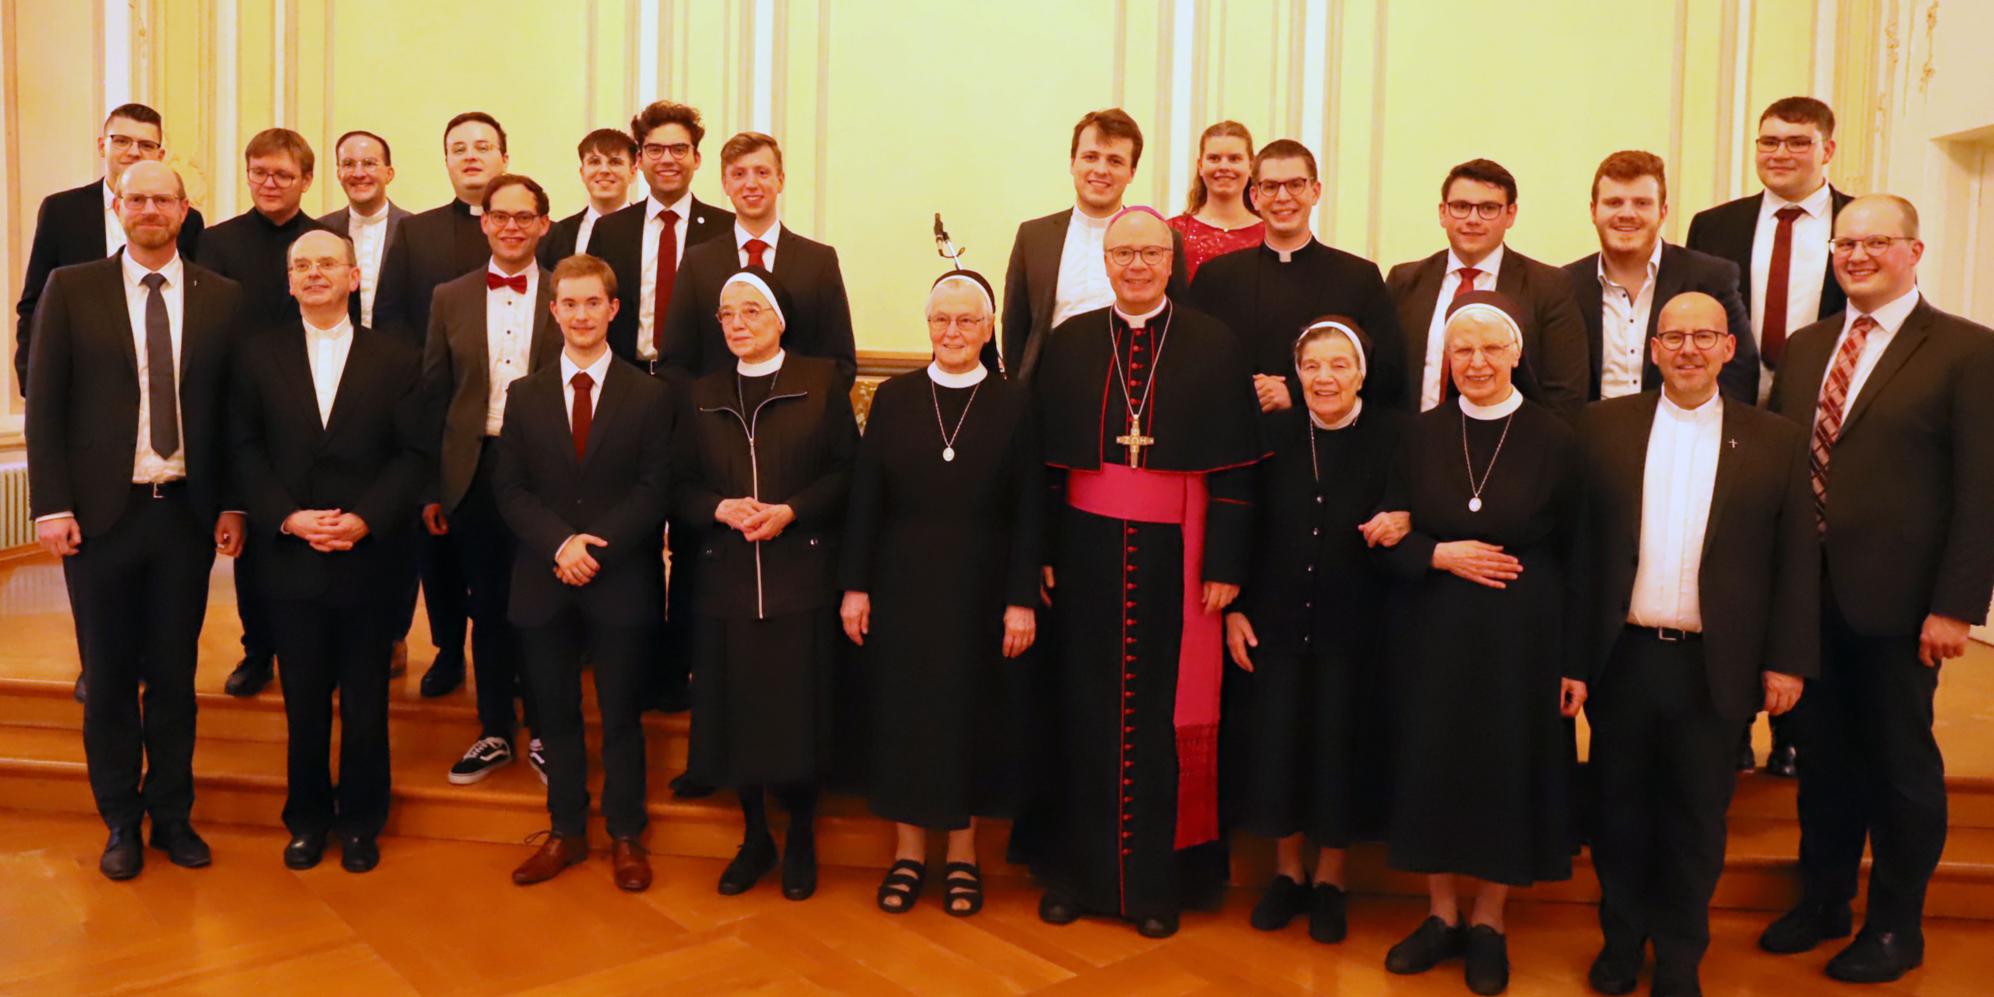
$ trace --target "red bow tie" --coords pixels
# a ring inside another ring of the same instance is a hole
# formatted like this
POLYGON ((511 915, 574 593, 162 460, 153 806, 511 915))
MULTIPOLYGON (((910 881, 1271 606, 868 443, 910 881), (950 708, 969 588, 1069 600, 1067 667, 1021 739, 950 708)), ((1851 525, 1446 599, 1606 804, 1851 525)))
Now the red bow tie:
POLYGON ((488 270, 486 274, 488 290, 497 290, 503 288, 509 288, 515 292, 523 295, 527 289, 527 279, 525 273, 508 277, 488 270))

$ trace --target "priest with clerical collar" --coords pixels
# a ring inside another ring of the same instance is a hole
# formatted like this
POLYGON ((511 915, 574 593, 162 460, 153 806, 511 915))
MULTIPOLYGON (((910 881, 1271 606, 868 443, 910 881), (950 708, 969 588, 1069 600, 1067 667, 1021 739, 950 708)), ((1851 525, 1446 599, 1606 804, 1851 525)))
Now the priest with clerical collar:
POLYGON ((1102 242, 1115 304, 1075 316, 1053 330, 1033 384, 1048 470, 1063 501, 1054 518, 1044 579, 1051 605, 1045 736, 1058 740, 1062 758, 1021 846, 1049 887, 1039 912, 1048 923, 1065 924, 1085 913, 1124 917, 1152 938, 1174 933, 1181 907, 1224 878, 1225 862, 1217 843, 1216 738, 1223 638, 1220 612, 1238 595, 1250 526, 1251 466, 1265 455, 1250 368, 1232 333, 1212 317, 1169 300, 1172 233, 1158 212, 1138 206, 1118 213, 1102 242))

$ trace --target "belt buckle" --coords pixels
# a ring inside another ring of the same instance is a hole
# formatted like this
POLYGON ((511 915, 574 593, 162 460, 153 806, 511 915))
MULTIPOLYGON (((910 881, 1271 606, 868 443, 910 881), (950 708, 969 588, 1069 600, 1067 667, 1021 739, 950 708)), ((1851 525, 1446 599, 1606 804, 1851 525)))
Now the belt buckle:
POLYGON ((1657 639, 1663 642, 1673 643, 1683 641, 1687 636, 1687 631, 1663 626, 1655 628, 1657 639))
POLYGON ((654 359, 647 361, 647 373, 656 377, 659 365, 659 360, 654 359))
POLYGON ((151 497, 156 500, 164 497, 162 490, 162 482, 155 481, 150 483, 151 497))

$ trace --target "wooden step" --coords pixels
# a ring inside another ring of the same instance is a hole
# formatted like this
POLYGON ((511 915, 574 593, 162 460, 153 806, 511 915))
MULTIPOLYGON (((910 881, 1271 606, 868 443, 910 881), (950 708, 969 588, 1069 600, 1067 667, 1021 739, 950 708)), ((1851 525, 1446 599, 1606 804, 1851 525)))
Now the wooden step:
MULTIPOLYGON (((458 751, 408 743, 398 730, 394 743, 395 801, 387 831, 394 835, 513 844, 546 826, 544 790, 527 766, 514 763, 473 787, 449 786, 444 775, 458 751)), ((197 820, 277 827, 284 794, 284 751, 274 743, 204 735, 197 749, 197 820)), ((21 809, 87 814, 93 812, 79 736, 61 728, 0 725, 0 798, 21 809)), ((1798 898, 1793 866, 1799 832, 1791 819, 1733 818, 1725 874, 1714 903, 1721 908, 1782 910, 1798 898)), ((739 811, 728 794, 691 801, 672 800, 666 784, 676 770, 653 766, 649 773, 650 846, 654 853, 729 858, 739 841, 739 811)), ((1928 910, 1934 916, 1994 919, 1994 829, 1954 827, 1929 893, 1928 910)), ((826 864, 881 869, 890 862, 894 838, 891 825, 868 814, 861 800, 833 795, 822 806, 817 828, 819 855, 826 864)), ((1368 894, 1417 895, 1424 891, 1421 878, 1388 870, 1379 846, 1355 848, 1350 864, 1351 888, 1368 894)), ((1574 879, 1519 892, 1526 899, 1586 902, 1597 900, 1597 885, 1585 855, 1575 860, 1574 879)), ((1272 850, 1266 842, 1242 835, 1234 840, 1234 881, 1254 886, 1271 875, 1272 850)), ((980 858, 989 875, 1021 876, 1025 871, 1002 861, 1008 824, 991 820, 979 836, 980 858)), ((598 814, 591 835, 599 845, 604 839, 598 814)))

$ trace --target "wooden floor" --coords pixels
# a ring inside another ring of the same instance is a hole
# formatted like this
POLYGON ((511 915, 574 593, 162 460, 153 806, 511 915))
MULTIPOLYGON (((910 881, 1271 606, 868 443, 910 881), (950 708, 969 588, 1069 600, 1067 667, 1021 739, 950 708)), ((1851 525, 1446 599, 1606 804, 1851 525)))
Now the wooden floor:
MULTIPOLYGON (((640 896, 617 892, 600 857, 549 883, 519 889, 506 879, 521 847, 388 838, 379 869, 362 876, 347 875, 331 860, 311 872, 288 872, 278 858, 285 836, 278 830, 209 827, 216 863, 198 872, 171 867, 153 853, 138 880, 115 885, 93 871, 103 828, 93 819, 0 810, 0 936, 0 993, 405 994, 583 993, 1142 994, 1463 994, 1458 961, 1418 978, 1393 978, 1382 969, 1384 953, 1424 912, 1417 900, 1358 898, 1352 905, 1352 936, 1338 947, 1311 943, 1300 921, 1281 933, 1258 933, 1244 922, 1253 897, 1237 890, 1219 913, 1187 915, 1177 937, 1147 941, 1122 924, 1089 921, 1053 928, 1036 919, 1036 894, 1018 880, 994 880, 986 909, 971 919, 948 918, 929 895, 908 915, 888 916, 872 908, 873 872, 827 869, 815 899, 790 903, 768 882, 740 898, 714 894, 719 860, 660 857, 657 884, 640 896)), ((1764 915, 1719 911, 1704 977, 1709 994, 1983 994, 1994 975, 1994 951, 1985 922, 1935 921, 1927 925, 1927 966, 1891 988, 1840 988, 1819 974, 1832 949, 1786 959, 1765 956, 1753 946, 1764 915)), ((1509 915, 1514 994, 1579 994, 1598 938, 1588 904, 1518 904, 1509 915)))

